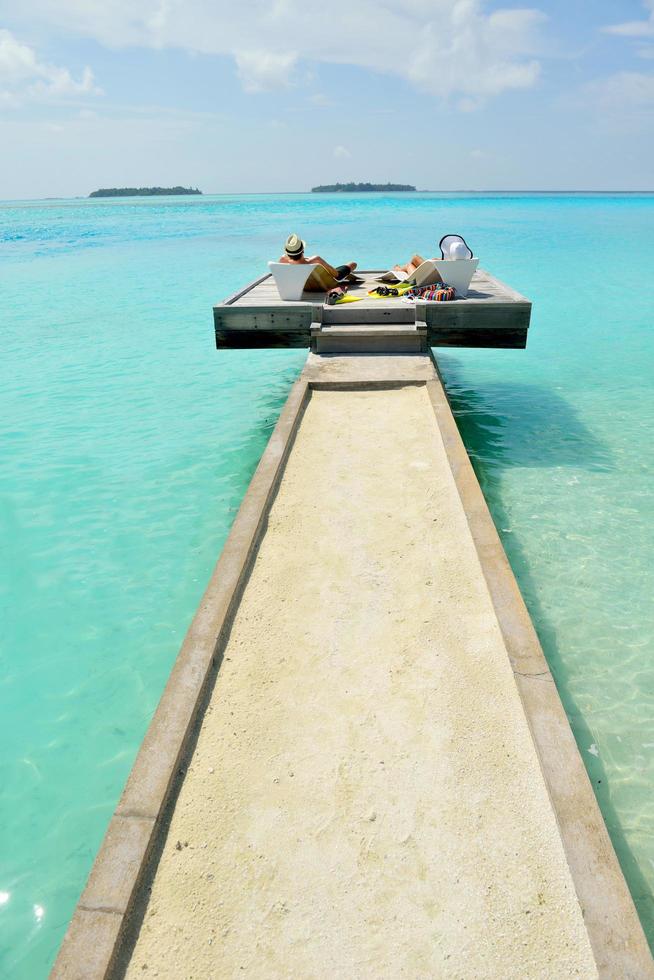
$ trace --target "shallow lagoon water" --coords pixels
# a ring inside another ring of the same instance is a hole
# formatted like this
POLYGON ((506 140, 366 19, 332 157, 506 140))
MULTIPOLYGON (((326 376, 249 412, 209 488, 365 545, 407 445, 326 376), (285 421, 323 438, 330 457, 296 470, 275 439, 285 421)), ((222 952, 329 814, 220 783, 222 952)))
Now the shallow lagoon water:
POLYGON ((0 885, 0 975, 31 979, 46 975, 190 619, 290 385, 305 359, 302 351, 215 352, 210 306, 257 274, 292 229, 329 256, 381 267, 416 250, 429 253, 444 232, 463 232, 487 268, 535 301, 528 351, 437 351, 462 433, 546 652, 646 930, 654 942, 654 632, 653 518, 654 328, 654 196, 504 195, 304 195, 11 203, 0 205, 0 306, 3 382, 0 391, 0 486, 3 732, 0 885))

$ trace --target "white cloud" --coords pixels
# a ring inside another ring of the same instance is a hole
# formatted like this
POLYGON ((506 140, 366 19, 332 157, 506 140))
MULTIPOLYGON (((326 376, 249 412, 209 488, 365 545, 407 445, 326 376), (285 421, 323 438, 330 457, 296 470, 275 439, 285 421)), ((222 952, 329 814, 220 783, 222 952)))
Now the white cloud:
POLYGON ((607 26, 603 28, 603 32, 619 36, 637 38, 647 38, 654 37, 654 0, 644 0, 644 7, 650 11, 649 16, 646 20, 629 21, 607 26))
POLYGON ((638 72, 625 71, 616 73, 606 78, 590 83, 587 87, 588 94, 592 96, 601 109, 618 113, 630 111, 647 110, 654 105, 654 74, 638 72))
POLYGON ((337 145, 333 150, 333 154, 334 158, 347 159, 351 157, 351 153, 346 147, 341 145, 337 145))
POLYGON ((252 93, 287 88, 292 84, 292 73, 296 60, 296 55, 292 53, 285 53, 279 54, 262 50, 245 50, 235 52, 235 58, 239 76, 245 91, 252 93))
POLYGON ((465 99, 465 108, 472 108, 505 91, 534 86, 541 68, 537 59, 539 30, 546 18, 541 11, 529 8, 488 11, 486 0, 359 0, 354 4, 341 6, 337 19, 325 18, 325 5, 317 0, 247 0, 238 4, 225 0, 107 0, 101 4, 80 0, 22 0, 20 15, 86 36, 113 47, 130 46, 166 47, 233 57, 245 90, 253 92, 283 87, 293 83, 293 70, 298 62, 350 65, 402 78, 419 90, 444 99, 465 99))
POLYGON ((0 103, 10 106, 17 105, 26 100, 42 101, 53 100, 61 100, 82 95, 98 95, 101 91, 95 85, 93 73, 89 67, 85 67, 80 80, 76 81, 66 68, 41 62, 38 58, 34 49, 18 41, 12 33, 3 29, 0 32, 0 103))
MULTIPOLYGON (((627 148, 634 140, 645 145, 651 140, 652 122, 654 110, 654 73, 630 71, 622 71, 590 82, 580 92, 580 106, 585 107, 592 126, 596 132, 609 135, 612 141, 627 148)), ((640 178, 639 186, 644 186, 652 179, 649 174, 647 179, 640 178)), ((651 155, 648 148, 647 159, 651 155)))
POLYGON ((330 108, 334 106, 334 102, 323 93, 314 93, 308 97, 308 101, 320 108, 330 108))

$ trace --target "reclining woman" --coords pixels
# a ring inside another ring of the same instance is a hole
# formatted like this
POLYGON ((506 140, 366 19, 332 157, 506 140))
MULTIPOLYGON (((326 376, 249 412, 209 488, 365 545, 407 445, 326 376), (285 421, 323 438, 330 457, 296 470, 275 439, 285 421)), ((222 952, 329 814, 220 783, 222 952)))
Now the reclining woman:
MULTIPOLYGON (((439 243, 440 259, 458 259, 473 259, 473 253, 463 237, 457 234, 450 234, 442 237, 439 243)), ((402 273, 409 277, 413 276, 417 269, 426 262, 436 262, 434 258, 427 260, 415 253, 406 265, 396 264, 391 271, 402 273)))
POLYGON ((393 267, 393 271, 399 271, 406 274, 408 278, 416 271, 419 266, 423 264, 426 260, 416 253, 405 265, 398 264, 393 267))
POLYGON ((310 276, 304 289, 308 291, 323 291, 331 289, 339 284, 346 284, 351 278, 353 273, 357 266, 356 261, 335 267, 330 264, 319 255, 305 257, 305 242, 295 234, 291 234, 286 241, 284 253, 280 259, 280 263, 301 264, 310 264, 317 265, 322 268, 314 270, 310 276))

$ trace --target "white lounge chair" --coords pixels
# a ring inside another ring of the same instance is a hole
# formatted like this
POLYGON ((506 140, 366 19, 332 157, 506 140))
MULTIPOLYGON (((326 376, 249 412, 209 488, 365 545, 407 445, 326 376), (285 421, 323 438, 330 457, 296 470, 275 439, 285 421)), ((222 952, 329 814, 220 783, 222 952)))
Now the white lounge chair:
POLYGON ((287 301, 297 301, 301 300, 305 285, 311 274, 319 266, 315 264, 304 264, 269 262, 268 266, 275 280, 281 299, 287 301))
POLYGON ((406 281, 413 282, 417 287, 436 284, 439 280, 439 274, 436 265, 435 260, 431 259, 427 259, 418 266, 411 275, 406 277, 406 281))
POLYGON ((456 298, 466 296, 469 288, 472 277, 478 266, 479 259, 474 257, 469 259, 451 260, 447 260, 435 259, 434 264, 444 282, 453 287, 456 292, 456 298))

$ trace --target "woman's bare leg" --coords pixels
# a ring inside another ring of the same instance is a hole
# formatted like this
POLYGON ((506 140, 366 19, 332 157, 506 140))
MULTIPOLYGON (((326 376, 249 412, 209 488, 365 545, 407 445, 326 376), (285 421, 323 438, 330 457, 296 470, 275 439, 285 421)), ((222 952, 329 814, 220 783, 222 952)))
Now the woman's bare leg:
POLYGON ((419 255, 416 253, 406 265, 396 265, 392 268, 405 273, 410 276, 419 266, 425 260, 419 255))

